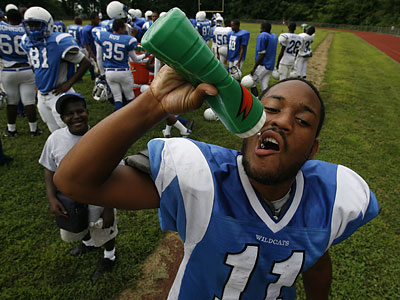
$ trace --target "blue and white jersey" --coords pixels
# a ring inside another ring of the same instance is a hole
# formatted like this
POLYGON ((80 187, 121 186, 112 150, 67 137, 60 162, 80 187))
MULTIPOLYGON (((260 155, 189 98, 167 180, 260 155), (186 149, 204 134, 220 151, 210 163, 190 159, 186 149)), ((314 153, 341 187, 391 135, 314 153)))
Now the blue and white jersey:
POLYGON ((153 21, 148 21, 144 23, 142 27, 142 34, 144 35, 145 33, 150 27, 153 23, 153 21))
POLYGON ((160 197, 159 219, 162 229, 177 231, 184 243, 185 253, 169 295, 169 300, 240 299, 244 300, 263 299, 296 299, 295 282, 299 274, 313 266, 329 247, 342 241, 351 235, 356 229, 378 215, 378 204, 374 195, 361 177, 346 167, 319 161, 307 161, 297 175, 291 191, 291 197, 280 217, 274 218, 250 183, 242 164, 242 155, 236 151, 187 139, 173 138, 151 140, 148 145, 152 176, 160 197))
POLYGON ((142 28, 142 27, 146 21, 145 20, 144 18, 136 18, 134 22, 137 27, 142 28))
POLYGON ((197 23, 196 19, 190 18, 189 20, 195 29, 197 27, 197 23))
POLYGON ((250 33, 246 30, 239 30, 238 32, 230 31, 228 35, 228 49, 227 60, 232 62, 238 60, 240 56, 240 48, 243 44, 244 50, 242 60, 243 61, 245 60, 247 51, 247 46, 249 42, 250 37, 250 33))
POLYGON ((208 41, 211 37, 211 21, 207 19, 204 21, 197 21, 196 28, 205 41, 208 41))
POLYGON ((16 63, 28 63, 28 58, 26 54, 20 45, 22 36, 26 33, 22 25, 10 25, 4 22, 0 22, 0 56, 3 61, 4 66, 9 67, 16 63))
POLYGON ((53 30, 53 32, 61 32, 65 33, 66 32, 66 28, 65 24, 61 21, 54 21, 53 30))
POLYGON ((256 45, 255 56, 255 60, 256 62, 258 58, 261 53, 265 53, 265 55, 261 65, 265 66, 265 68, 269 70, 273 70, 275 65, 275 60, 277 48, 277 43, 278 39, 276 34, 272 33, 262 32, 257 36, 256 45))
POLYGON ((103 54, 104 68, 129 68, 129 64, 128 62, 129 56, 129 52, 135 49, 137 45, 137 39, 129 35, 123 35, 101 31, 96 33, 96 43, 101 46, 103 54))
POLYGON ((78 45, 78 46, 82 47, 81 34, 83 27, 82 25, 70 24, 72 25, 68 25, 67 29, 68 33, 72 35, 77 43, 78 45))
POLYGON ((49 92, 56 88, 59 74, 61 61, 71 49, 75 48, 79 51, 79 47, 73 37, 67 33, 53 33, 43 41, 32 43, 26 35, 23 36, 21 46, 28 55, 30 63, 34 69, 35 81, 40 92, 49 92))
POLYGON ((298 55, 304 57, 304 56, 308 57, 312 55, 311 45, 313 42, 315 38, 315 34, 310 35, 306 33, 300 33, 299 36, 301 36, 303 38, 303 42, 302 46, 299 51, 298 55))
POLYGON ((225 46, 227 46, 228 42, 228 33, 232 31, 231 28, 232 27, 214 27, 214 37, 218 47, 225 46))
POLYGON ((106 19, 108 20, 104 20, 99 23, 99 26, 108 28, 108 25, 114 21, 111 19, 106 19))
POLYGON ((284 33, 279 35, 279 42, 282 46, 286 47, 284 53, 283 57, 281 59, 280 64, 289 65, 293 65, 296 56, 298 51, 301 49, 303 43, 303 39, 300 35, 293 33, 284 33))

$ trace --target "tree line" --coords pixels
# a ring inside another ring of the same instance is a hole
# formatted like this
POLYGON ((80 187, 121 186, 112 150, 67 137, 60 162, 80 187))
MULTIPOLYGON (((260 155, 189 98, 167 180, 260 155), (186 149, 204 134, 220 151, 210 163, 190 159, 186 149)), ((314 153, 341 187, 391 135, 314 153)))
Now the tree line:
MULTIPOLYGON (((250 20, 254 19, 261 20, 276 20, 299 21, 323 23, 375 26, 400 26, 400 0, 285 0, 281 1, 261 0, 225 0, 223 16, 230 19, 234 18, 250 20)), ((106 15, 106 7, 110 0, 41 0, 40 5, 50 11, 56 19, 71 18, 75 15, 80 14, 87 17, 93 9, 106 15), (81 11, 76 10, 81 7, 81 11)), ((129 7, 141 9, 143 13, 147 10, 167 11, 171 8, 176 6, 182 9, 189 17, 194 18, 199 6, 199 0, 131 0, 119 0, 129 7)), ((221 10, 223 0, 201 0, 201 10, 221 10)), ((39 4, 36 0, 13 1, 14 4, 29 7, 39 4)))

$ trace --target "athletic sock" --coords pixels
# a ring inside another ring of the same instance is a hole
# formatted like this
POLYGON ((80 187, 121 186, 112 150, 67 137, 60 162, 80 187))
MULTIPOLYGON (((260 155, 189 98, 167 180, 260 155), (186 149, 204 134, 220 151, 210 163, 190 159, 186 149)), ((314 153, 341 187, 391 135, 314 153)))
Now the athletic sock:
POLYGON ((7 124, 7 127, 8 131, 12 132, 16 131, 16 124, 7 124))
POLYGON ((170 135, 171 134, 171 130, 172 126, 168 125, 167 124, 163 132, 165 136, 166 135, 170 135))
POLYGON ((36 132, 37 128, 37 122, 29 122, 29 127, 31 132, 36 132))
POLYGON ((113 249, 109 251, 105 249, 104 250, 104 258, 111 259, 109 260, 114 261, 116 257, 115 254, 115 248, 113 248, 113 249))
POLYGON ((180 132, 182 135, 182 133, 186 133, 187 131, 187 129, 178 119, 175 124, 173 126, 177 128, 180 132))

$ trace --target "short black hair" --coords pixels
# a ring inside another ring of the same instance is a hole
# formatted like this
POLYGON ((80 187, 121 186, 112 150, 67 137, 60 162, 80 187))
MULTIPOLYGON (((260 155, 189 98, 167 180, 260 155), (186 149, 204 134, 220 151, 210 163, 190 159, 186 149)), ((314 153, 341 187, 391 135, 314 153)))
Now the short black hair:
POLYGON ((18 10, 14 9, 11 9, 6 12, 6 16, 8 21, 9 22, 13 25, 17 25, 21 23, 22 21, 22 16, 20 12, 18 10))
POLYGON ((315 33, 315 27, 313 26, 311 26, 307 28, 306 31, 307 34, 311 35, 315 33))
POLYGON ((320 102, 321 107, 320 112, 320 118, 319 123, 317 128, 316 137, 318 137, 323 125, 325 117, 325 106, 322 98, 317 88, 309 81, 302 78, 288 78, 281 80, 270 86, 265 90, 263 91, 259 97, 260 102, 262 99, 272 87, 284 82, 297 80, 306 83, 314 92, 318 98, 320 102))
POLYGON ((271 24, 267 22, 262 22, 261 25, 261 27, 264 31, 269 32, 271 31, 271 24))
POLYGON ((82 25, 82 19, 81 18, 77 16, 77 17, 74 18, 74 24, 78 25, 82 25))
POLYGON ((234 25, 240 26, 240 21, 238 19, 235 19, 231 20, 231 23, 236 24, 234 25))
POLYGON ((118 32, 119 30, 125 26, 125 23, 123 19, 116 19, 113 21, 112 28, 114 32, 118 32))
POLYGON ((288 27, 290 31, 295 31, 297 24, 293 22, 289 24, 288 27))
POLYGON ((65 108, 68 103, 78 102, 82 102, 83 103, 85 108, 87 107, 86 102, 86 101, 82 95, 78 93, 64 93, 57 99, 56 104, 56 111, 62 116, 63 116, 65 108))
POLYGON ((98 12, 94 11, 92 12, 91 12, 89 16, 90 17, 90 21, 91 20, 97 19, 95 18, 99 16, 98 12))

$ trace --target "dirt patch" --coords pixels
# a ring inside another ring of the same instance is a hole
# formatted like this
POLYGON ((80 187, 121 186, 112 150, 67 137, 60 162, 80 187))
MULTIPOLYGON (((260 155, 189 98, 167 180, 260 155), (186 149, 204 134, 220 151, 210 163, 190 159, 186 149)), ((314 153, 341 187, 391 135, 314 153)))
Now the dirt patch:
POLYGON ((135 290, 129 288, 123 291, 117 298, 117 300, 163 300, 167 299, 168 294, 173 282, 183 256, 183 244, 178 234, 173 232, 168 232, 156 249, 146 260, 143 266, 143 277, 139 282, 135 290))
MULTIPOLYGON (((156 249, 145 261, 143 267, 144 273, 135 290, 129 288, 122 292, 116 299, 119 300, 165 300, 171 287, 183 256, 183 245, 177 233, 168 232, 165 237, 160 243, 156 249)), ((328 52, 334 36, 330 32, 313 53, 313 57, 309 60, 307 72, 307 79, 311 81, 319 89, 322 85, 328 59, 328 52)))
POLYGON ((310 59, 308 63, 307 72, 307 80, 311 81, 319 90, 322 86, 325 72, 328 61, 328 54, 334 35, 333 33, 329 33, 323 41, 319 45, 317 49, 313 51, 313 55, 310 59))

